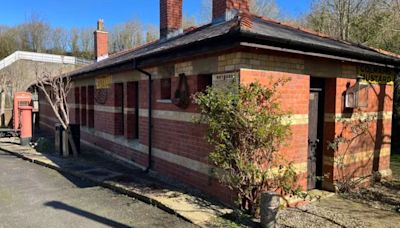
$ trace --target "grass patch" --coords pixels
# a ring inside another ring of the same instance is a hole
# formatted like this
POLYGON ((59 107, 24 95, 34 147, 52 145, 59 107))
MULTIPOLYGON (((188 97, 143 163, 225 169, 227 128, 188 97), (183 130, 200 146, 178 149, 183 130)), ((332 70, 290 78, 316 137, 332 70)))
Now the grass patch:
POLYGON ((400 180, 400 154, 396 153, 394 153, 393 155, 392 153, 391 160, 391 168, 393 173, 393 177, 398 180, 400 180))
POLYGON ((393 128, 391 142, 391 168, 393 174, 393 178, 397 180, 398 181, 400 181, 400 133, 399 129, 400 125, 400 120, 398 115, 395 115, 398 117, 393 119, 393 128))
POLYGON ((235 210, 235 211, 229 214, 226 214, 219 217, 215 219, 209 227, 224 227, 235 228, 254 227, 258 227, 260 226, 259 221, 257 221, 251 216, 243 213, 239 211, 235 210))

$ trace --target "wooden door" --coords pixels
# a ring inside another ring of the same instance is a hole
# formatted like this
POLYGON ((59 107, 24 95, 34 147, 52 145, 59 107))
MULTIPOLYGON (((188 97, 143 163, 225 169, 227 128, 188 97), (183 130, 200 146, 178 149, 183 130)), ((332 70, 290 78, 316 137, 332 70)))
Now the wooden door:
POLYGON ((317 153, 320 140, 318 137, 319 105, 320 97, 320 92, 316 91, 310 91, 309 102, 309 123, 308 154, 308 189, 316 189, 317 164, 317 153))

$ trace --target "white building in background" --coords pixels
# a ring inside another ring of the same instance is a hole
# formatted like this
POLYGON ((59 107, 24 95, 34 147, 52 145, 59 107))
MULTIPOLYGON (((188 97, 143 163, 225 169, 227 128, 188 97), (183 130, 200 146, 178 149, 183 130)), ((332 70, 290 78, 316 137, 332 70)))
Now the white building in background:
POLYGON ((93 61, 85 59, 69 56, 21 51, 17 51, 1 60, 0 61, 0 126, 8 126, 12 117, 12 100, 13 94, 17 91, 25 91, 35 82, 38 71, 46 69, 49 72, 54 72, 54 75, 58 75, 61 72, 65 73, 79 68, 85 65, 93 63, 93 61))

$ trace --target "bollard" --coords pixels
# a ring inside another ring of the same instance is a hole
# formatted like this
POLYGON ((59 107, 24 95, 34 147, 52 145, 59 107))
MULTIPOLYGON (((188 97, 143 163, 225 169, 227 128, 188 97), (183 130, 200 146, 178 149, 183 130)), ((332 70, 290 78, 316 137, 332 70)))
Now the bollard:
POLYGON ((260 209, 261 223, 261 227, 266 228, 271 228, 276 227, 276 217, 279 209, 280 201, 280 195, 274 192, 269 192, 261 194, 260 209))
POLYGON ((62 147, 62 156, 64 157, 68 157, 69 155, 69 149, 70 151, 69 142, 69 136, 67 131, 65 130, 63 130, 62 133, 62 143, 61 141, 62 147))
POLYGON ((63 128, 61 124, 56 124, 55 127, 55 141, 54 143, 55 147, 54 149, 56 153, 57 154, 61 156, 62 156, 62 146, 63 128))
POLYGON ((20 106, 19 109, 21 120, 20 118, 21 124, 20 143, 20 144, 24 146, 29 145, 30 142, 32 137, 32 107, 30 106, 20 106))

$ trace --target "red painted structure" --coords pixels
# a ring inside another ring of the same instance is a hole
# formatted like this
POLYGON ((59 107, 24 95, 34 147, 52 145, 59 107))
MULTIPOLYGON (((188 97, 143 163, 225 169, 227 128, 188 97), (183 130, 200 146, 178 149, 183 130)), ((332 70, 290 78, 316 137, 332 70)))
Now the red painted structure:
POLYGON ((20 136, 21 141, 21 145, 28 145, 31 140, 32 136, 32 109, 33 111, 32 102, 32 94, 28 92, 17 92, 14 96, 13 119, 13 127, 10 129, 0 128, 0 137, 9 137, 20 136))
POLYGON ((20 116, 20 121, 21 125, 20 132, 20 137, 21 145, 28 145, 31 140, 32 136, 32 113, 33 107, 31 106, 19 106, 18 108, 20 116))
POLYGON ((14 102, 13 121, 13 126, 14 130, 16 130, 20 129, 21 124, 20 119, 20 112, 19 107, 24 106, 32 106, 32 94, 28 92, 16 92, 14 96, 14 102))

